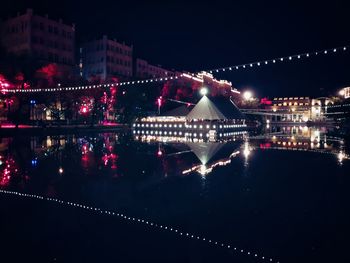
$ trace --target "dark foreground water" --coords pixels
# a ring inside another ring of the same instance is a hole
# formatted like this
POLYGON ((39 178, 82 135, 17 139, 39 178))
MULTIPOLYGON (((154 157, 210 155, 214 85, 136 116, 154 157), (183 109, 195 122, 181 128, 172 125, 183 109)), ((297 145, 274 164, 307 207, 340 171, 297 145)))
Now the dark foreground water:
POLYGON ((312 129, 304 127, 272 128, 269 134, 237 135, 225 141, 213 142, 186 141, 182 138, 131 137, 133 135, 116 133, 4 138, 0 142, 0 262, 294 262, 350 262, 349 248, 350 194, 350 161, 348 157, 347 142, 323 129, 312 129))

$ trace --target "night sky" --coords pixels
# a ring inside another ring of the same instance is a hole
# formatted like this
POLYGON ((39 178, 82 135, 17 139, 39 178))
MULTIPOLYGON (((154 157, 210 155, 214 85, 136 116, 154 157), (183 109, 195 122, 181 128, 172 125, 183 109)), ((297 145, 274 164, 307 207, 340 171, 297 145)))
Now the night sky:
MULTIPOLYGON (((170 69, 196 71, 251 62, 346 45, 350 44, 350 24, 349 20, 350 8, 346 1, 299 1, 280 1, 273 3, 265 1, 232 1, 228 2, 212 1, 213 3, 169 1, 109 1, 103 0, 90 2, 86 1, 73 2, 68 0, 52 1, 5 0, 1 5, 0 15, 3 19, 9 16, 15 15, 18 11, 23 12, 29 7, 34 9, 34 13, 42 15, 46 14, 55 19, 62 18, 65 22, 76 23, 78 45, 82 41, 99 37, 104 34, 133 45, 136 56, 149 60, 150 63, 159 64, 170 69)), ((232 81, 234 86, 240 89, 251 88, 260 96, 315 96, 328 95, 342 87, 350 85, 350 51, 346 53, 275 65, 241 71, 220 76, 232 81)))

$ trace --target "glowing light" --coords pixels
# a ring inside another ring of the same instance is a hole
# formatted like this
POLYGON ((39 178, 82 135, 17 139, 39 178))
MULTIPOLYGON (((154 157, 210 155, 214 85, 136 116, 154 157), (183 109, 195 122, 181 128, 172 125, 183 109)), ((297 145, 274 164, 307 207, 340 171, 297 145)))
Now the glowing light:
POLYGON ((200 93, 203 97, 204 96, 208 94, 208 89, 203 87, 203 88, 200 89, 200 93))
POLYGON ((247 141, 244 146, 243 155, 244 153, 245 158, 248 158, 251 152, 251 150, 249 148, 249 144, 247 141))
POLYGON ((243 94, 243 98, 248 101, 252 99, 253 95, 251 91, 245 91, 243 94))
POLYGON ((59 174, 63 174, 64 171, 62 167, 61 168, 60 166, 58 170, 59 174))
POLYGON ((338 159, 339 163, 342 163, 344 159, 346 156, 341 150, 338 154, 338 159))

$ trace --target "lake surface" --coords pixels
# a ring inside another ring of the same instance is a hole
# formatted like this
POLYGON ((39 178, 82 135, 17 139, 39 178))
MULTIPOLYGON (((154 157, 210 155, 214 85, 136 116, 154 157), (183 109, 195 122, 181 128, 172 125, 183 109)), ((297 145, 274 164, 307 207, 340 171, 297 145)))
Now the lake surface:
POLYGON ((262 133, 240 133, 216 142, 193 141, 178 137, 135 136, 131 133, 119 133, 64 135, 34 137, 24 136, 2 138, 0 142, 0 247, 2 262, 294 262, 350 262, 348 250, 349 238, 350 163, 348 142, 330 129, 297 127, 273 127, 262 133))

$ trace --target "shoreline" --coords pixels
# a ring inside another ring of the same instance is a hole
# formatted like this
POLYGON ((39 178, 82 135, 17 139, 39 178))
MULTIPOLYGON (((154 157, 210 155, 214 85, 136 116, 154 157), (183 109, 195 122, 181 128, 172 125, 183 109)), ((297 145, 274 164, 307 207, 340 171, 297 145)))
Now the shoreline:
POLYGON ((65 134, 77 133, 88 132, 107 132, 124 131, 130 128, 128 124, 117 124, 115 125, 96 125, 92 126, 88 125, 67 125, 42 127, 36 126, 29 126, 19 125, 19 127, 12 126, 4 128, 5 127, 0 127, 0 137, 11 135, 11 136, 18 135, 30 135, 65 134))

